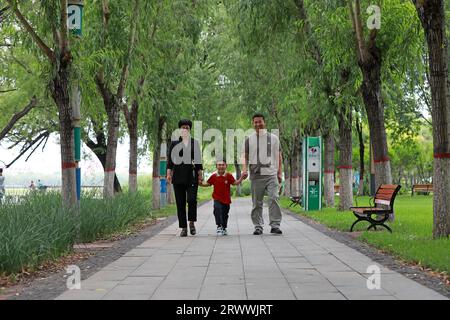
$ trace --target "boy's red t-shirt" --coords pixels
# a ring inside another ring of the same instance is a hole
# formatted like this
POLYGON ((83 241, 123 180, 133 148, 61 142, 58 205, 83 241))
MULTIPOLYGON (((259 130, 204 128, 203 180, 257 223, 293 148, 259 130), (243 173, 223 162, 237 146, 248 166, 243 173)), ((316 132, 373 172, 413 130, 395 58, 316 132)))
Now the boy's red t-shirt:
POLYGON ((232 174, 226 172, 222 175, 220 175, 216 172, 210 176, 210 177, 207 181, 207 183, 214 186, 214 190, 212 195, 213 199, 225 204, 231 204, 230 186, 236 181, 232 174))

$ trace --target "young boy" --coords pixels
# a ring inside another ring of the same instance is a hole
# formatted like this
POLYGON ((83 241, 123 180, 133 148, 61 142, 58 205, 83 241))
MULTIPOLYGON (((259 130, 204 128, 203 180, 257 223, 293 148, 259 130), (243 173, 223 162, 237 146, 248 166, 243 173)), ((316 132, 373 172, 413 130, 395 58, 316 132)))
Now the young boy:
POLYGON ((205 187, 214 186, 212 197, 214 200, 214 212, 217 228, 217 235, 227 235, 227 223, 231 200, 230 187, 232 185, 238 185, 247 177, 243 175, 236 181, 231 173, 226 172, 227 164, 223 159, 216 162, 217 172, 213 173, 209 178, 206 183, 202 181, 199 185, 205 187))

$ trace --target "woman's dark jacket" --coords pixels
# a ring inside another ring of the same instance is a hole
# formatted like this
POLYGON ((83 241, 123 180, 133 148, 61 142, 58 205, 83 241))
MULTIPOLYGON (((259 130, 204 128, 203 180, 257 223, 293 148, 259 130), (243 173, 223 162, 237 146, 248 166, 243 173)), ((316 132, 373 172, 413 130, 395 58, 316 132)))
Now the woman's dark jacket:
POLYGON ((171 141, 168 151, 167 168, 172 170, 172 184, 181 184, 198 185, 198 171, 203 170, 200 145, 198 141, 192 138, 190 142, 187 146, 183 145, 181 136, 178 141, 171 141), (186 153, 186 159, 183 157, 186 153))

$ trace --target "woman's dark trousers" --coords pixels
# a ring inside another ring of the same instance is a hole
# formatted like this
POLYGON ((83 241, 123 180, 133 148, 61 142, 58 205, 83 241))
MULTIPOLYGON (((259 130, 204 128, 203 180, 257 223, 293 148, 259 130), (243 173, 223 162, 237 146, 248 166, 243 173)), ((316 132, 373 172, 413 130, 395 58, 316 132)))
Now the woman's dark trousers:
POLYGON ((197 221, 197 197, 198 185, 178 184, 173 184, 176 201, 178 219, 180 228, 187 228, 187 221, 197 221), (186 216, 186 203, 188 207, 187 218, 186 216))

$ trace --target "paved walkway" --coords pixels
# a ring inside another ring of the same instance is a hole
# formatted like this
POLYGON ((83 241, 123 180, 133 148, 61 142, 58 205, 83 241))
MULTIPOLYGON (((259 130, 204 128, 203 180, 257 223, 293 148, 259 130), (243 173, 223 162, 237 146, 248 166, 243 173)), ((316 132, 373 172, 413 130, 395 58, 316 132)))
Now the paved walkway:
MULTIPOLYGON (((393 271, 381 266, 381 288, 369 290, 367 286, 367 280, 372 274, 366 272, 369 265, 378 265, 366 256, 332 239, 291 216, 283 215, 282 227, 283 235, 272 235, 267 225, 262 236, 252 236, 253 227, 250 219, 251 199, 236 199, 231 206, 228 236, 216 236, 211 202, 199 207, 198 235, 180 238, 177 223, 171 225, 81 283, 81 290, 68 290, 56 299, 165 299, 169 300, 200 299, 236 300, 251 299, 392 299, 446 299, 445 297, 393 271)), ((266 207, 263 214, 268 222, 266 207)))

